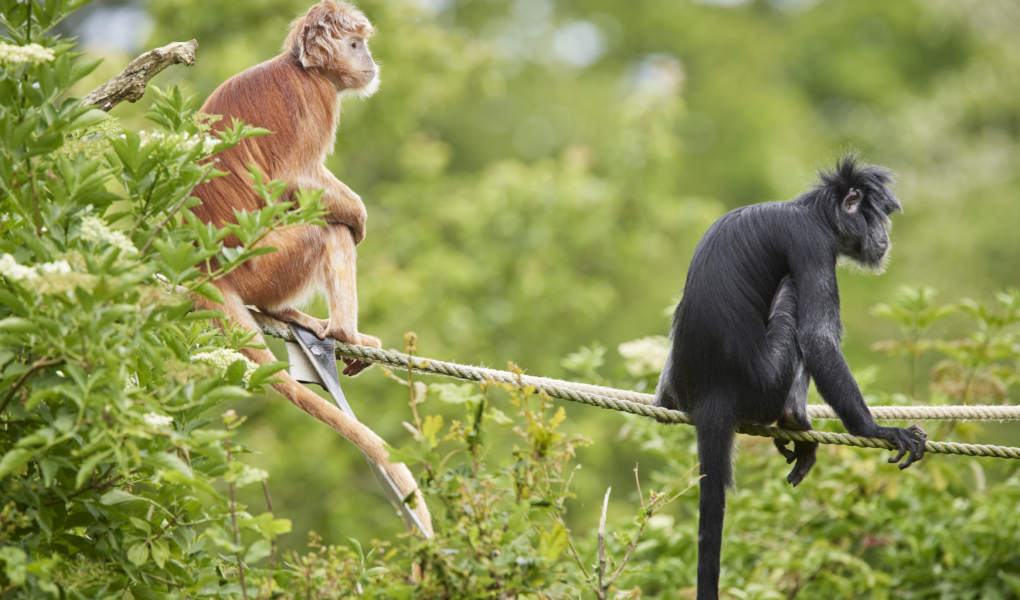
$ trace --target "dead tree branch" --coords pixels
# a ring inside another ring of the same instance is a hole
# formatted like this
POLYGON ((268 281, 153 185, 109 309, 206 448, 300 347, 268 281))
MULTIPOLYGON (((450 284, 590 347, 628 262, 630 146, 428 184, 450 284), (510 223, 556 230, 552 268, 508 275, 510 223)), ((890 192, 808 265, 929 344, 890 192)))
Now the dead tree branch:
POLYGON ((87 95, 81 102, 82 106, 95 106, 103 111, 107 111, 123 101, 135 102, 144 95, 148 82, 159 73, 168 67, 177 64, 194 65, 195 55, 198 45, 196 39, 188 42, 175 42, 163 47, 152 50, 143 54, 130 63, 122 72, 87 95))

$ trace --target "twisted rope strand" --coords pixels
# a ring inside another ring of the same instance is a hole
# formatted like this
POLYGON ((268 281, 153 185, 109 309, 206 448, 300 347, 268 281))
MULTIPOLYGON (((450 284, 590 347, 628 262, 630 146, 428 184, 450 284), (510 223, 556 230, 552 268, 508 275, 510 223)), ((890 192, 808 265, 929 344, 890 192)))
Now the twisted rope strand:
MULTIPOLYGON (((463 365, 405 355, 367 347, 347 344, 337 341, 336 355, 384 365, 398 369, 477 382, 490 380, 503 383, 530 385, 552 397, 606 409, 649 417, 666 423, 692 424, 690 417, 684 413, 651 405, 651 395, 605 387, 511 373, 507 371, 463 365)), ((954 406, 933 407, 914 406, 910 407, 875 407, 870 409, 877 419, 909 420, 922 419, 948 419, 999 420, 1020 419, 1020 407, 954 406)), ((767 425, 745 424, 738 429, 739 433, 785 440, 882 449, 895 449, 891 443, 883 439, 858 437, 847 434, 811 430, 795 431, 767 425)), ((1020 459, 1020 448, 927 441, 925 451, 933 453, 1020 459)), ((277 320, 252 310, 264 334, 294 342, 289 327, 277 320)), ((808 414, 815 418, 838 418, 828 406, 810 405, 808 414)))

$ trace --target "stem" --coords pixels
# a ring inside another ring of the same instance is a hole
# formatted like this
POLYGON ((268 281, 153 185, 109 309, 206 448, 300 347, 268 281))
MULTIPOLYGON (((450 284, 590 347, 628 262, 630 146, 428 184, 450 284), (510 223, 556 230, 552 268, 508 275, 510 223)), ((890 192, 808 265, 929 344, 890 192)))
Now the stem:
POLYGON ((50 366, 54 366, 65 362, 61 359, 49 359, 44 357, 37 360, 21 375, 11 387, 7 395, 0 404, 0 413, 6 409, 14 395, 19 388, 36 370, 50 366))
POLYGON ((611 487, 608 487, 605 496, 600 521, 598 536, 598 556, 599 560, 597 597, 601 600, 605 600, 608 586, 603 583, 604 579, 606 562, 604 538, 609 496, 611 492, 611 487))
POLYGON ((219 163, 219 159, 213 159, 202 175, 188 190, 182 198, 171 210, 164 219, 150 235, 149 239, 138 254, 143 254, 149 248, 156 236, 170 220, 173 216, 183 205, 198 185, 205 180, 208 175, 212 170, 219 163))
MULTIPOLYGON (((273 579, 273 573, 276 545, 275 538, 271 540, 271 553, 269 558, 268 571, 267 598, 272 597, 273 579)), ((268 488, 267 482, 263 478, 262 485, 268 510, 275 519, 275 515, 270 494, 268 488)))
MULTIPOLYGON (((235 545, 240 545, 240 538, 236 515, 235 504, 235 487, 233 482, 228 483, 230 506, 230 511, 232 522, 235 545)), ((236 556, 239 572, 240 583, 244 600, 248 600, 245 582, 244 569, 241 554, 237 552, 236 556)), ((228 437, 225 441, 227 459, 227 463, 231 462, 232 458, 230 447, 230 441, 228 437)))
POLYGON ((635 479, 642 507, 647 512, 647 508, 644 502, 643 497, 643 493, 641 489, 639 477, 639 465, 637 462, 634 469, 635 479))
POLYGON ((150 186, 149 192, 136 220, 128 234, 128 238, 132 238, 145 217, 155 189, 160 177, 160 173, 164 172, 162 166, 150 186))

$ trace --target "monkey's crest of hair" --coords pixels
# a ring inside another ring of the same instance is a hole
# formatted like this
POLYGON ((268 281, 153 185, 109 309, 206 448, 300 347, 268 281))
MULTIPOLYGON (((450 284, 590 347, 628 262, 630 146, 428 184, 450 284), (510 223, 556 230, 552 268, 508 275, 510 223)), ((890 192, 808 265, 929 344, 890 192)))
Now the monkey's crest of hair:
POLYGON ((893 172, 879 165, 861 165, 859 155, 851 152, 838 160, 834 170, 819 170, 820 183, 814 191, 826 193, 830 202, 842 200, 850 191, 855 189, 864 193, 868 200, 866 204, 885 217, 893 212, 902 212, 902 207, 898 199, 889 188, 895 181, 893 172))

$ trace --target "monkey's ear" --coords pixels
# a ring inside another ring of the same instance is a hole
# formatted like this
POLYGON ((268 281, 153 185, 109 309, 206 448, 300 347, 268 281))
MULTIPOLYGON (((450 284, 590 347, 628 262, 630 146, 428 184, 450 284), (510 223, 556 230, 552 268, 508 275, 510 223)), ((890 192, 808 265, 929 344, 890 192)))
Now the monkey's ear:
POLYGON ((299 33, 297 41, 298 57, 301 65, 305 68, 323 67, 322 45, 327 41, 323 38, 327 35, 323 27, 316 25, 305 25, 299 33))
POLYGON ((863 194, 855 188, 851 188, 843 200, 842 205, 844 211, 849 214, 855 213, 863 197, 863 194))

